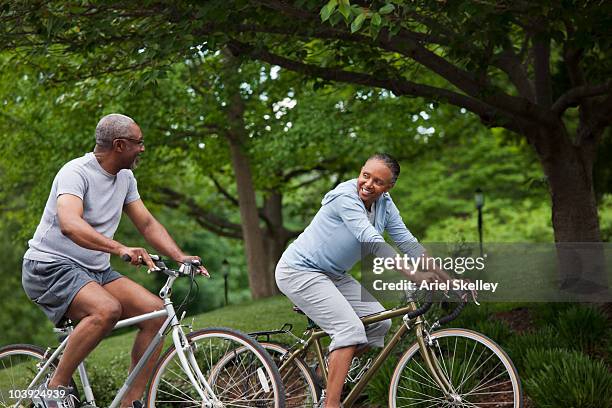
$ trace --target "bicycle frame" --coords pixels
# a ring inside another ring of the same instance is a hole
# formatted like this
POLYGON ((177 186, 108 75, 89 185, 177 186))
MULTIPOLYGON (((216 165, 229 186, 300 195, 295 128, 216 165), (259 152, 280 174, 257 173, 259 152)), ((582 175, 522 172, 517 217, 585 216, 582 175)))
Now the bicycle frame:
MULTIPOLYGON (((141 371, 158 346, 164 340, 166 328, 171 327, 173 341, 182 367, 194 387, 204 402, 211 405, 218 400, 203 374, 200 370, 192 350, 189 346, 187 338, 183 331, 170 298, 171 288, 173 283, 177 276, 169 276, 165 285, 160 291, 160 296, 164 301, 164 309, 132 317, 120 321, 114 326, 113 330, 135 325, 145 321, 166 316, 165 321, 126 380, 117 393, 109 408, 117 408, 136 377, 141 371)), ((73 326, 69 326, 64 329, 59 329, 60 334, 65 332, 66 336, 60 344, 39 370, 37 374, 29 385, 28 389, 38 382, 52 363, 58 358, 65 348, 73 330, 73 326)), ((96 407, 95 400, 85 367, 85 363, 81 362, 77 368, 82 385, 86 404, 92 407, 96 407)), ((19 399, 15 406, 19 406, 23 399, 19 399)))
MULTIPOLYGON (((404 315, 403 324, 391 339, 377 355, 371 366, 357 382, 343 401, 344 407, 350 408, 367 384, 402 338, 410 329, 411 321, 405 315, 417 309, 416 303, 411 302, 406 306, 396 309, 388 310, 361 318, 364 325, 368 325, 374 323, 404 315)), ((430 349, 429 340, 423 326, 424 321, 420 315, 413 319, 419 350, 433 378, 446 394, 450 394, 452 387, 439 365, 437 359, 430 349)), ((328 336, 323 330, 312 328, 309 337, 291 353, 279 368, 284 381, 286 376, 291 374, 291 367, 287 373, 283 374, 283 370, 287 369, 297 357, 303 356, 309 348, 313 347, 320 367, 324 383, 327 384, 327 369, 324 361, 323 350, 319 340, 328 336)))

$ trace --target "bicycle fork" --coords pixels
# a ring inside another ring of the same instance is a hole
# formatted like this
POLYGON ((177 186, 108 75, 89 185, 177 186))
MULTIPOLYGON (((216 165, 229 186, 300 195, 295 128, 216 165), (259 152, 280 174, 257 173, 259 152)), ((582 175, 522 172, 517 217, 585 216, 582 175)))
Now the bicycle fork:
POLYGON ((172 336, 181 365, 203 402, 202 407, 218 407, 222 406, 215 394, 203 375, 195 358, 193 347, 178 324, 172 328, 173 331, 172 336), (203 385, 204 389, 200 386, 203 385))
POLYGON ((419 345, 419 352, 423 358, 431 374, 433 379, 443 392, 446 398, 452 403, 461 403, 461 399, 457 395, 457 393, 441 366, 436 355, 432 350, 433 345, 432 341, 428 337, 427 332, 424 331, 423 326, 424 321, 419 316, 415 322, 416 336, 417 342, 419 345))

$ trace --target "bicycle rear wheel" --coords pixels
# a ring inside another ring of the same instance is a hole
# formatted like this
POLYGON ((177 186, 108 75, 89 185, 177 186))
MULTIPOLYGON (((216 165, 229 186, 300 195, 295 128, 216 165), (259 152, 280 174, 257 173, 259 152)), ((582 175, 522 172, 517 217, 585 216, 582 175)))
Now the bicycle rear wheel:
POLYGON ((263 348, 268 352, 279 369, 285 392, 285 400, 287 408, 292 407, 296 408, 301 407, 312 407, 319 400, 321 389, 316 383, 312 372, 305 362, 297 356, 287 368, 280 369, 283 364, 290 353, 284 346, 276 343, 266 342, 260 342, 263 348))
MULTIPOLYGON (((277 368, 268 354, 254 339, 247 335, 234 330, 222 328, 209 328, 188 334, 189 348, 193 353, 201 371, 216 397, 223 406, 242 407, 260 407, 285 408, 284 390, 277 368)), ((162 356, 153 374, 147 394, 147 406, 159 408, 164 407, 195 407, 202 406, 202 398, 199 396, 181 365, 176 349, 173 345, 162 356)))
POLYGON ((389 406, 393 408, 408 407, 412 408, 437 407, 463 407, 522 408, 522 392, 520 380, 517 371, 507 354, 492 340, 474 331, 462 329, 446 329, 429 334, 433 343, 430 349, 438 361, 441 371, 453 388, 450 395, 446 395, 437 383, 429 370, 421 353, 418 343, 414 343, 401 357, 392 376, 389 394, 389 406))
MULTIPOLYGON (((21 407, 33 407, 32 397, 32 391, 36 390, 39 386, 51 376, 55 366, 53 363, 48 371, 30 389, 28 386, 45 363, 45 350, 37 346, 26 344, 16 344, 0 348, 0 407, 11 407, 15 405, 19 399, 22 399, 19 405, 21 407)), ((70 385, 77 390, 73 380, 70 385)))

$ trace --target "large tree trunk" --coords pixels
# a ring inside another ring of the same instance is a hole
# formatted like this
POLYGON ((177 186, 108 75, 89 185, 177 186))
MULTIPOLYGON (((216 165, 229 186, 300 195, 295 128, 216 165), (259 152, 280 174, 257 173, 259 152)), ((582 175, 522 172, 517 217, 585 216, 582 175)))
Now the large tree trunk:
MULTIPOLYGON (((283 227, 282 204, 282 195, 278 192, 271 192, 264 200, 263 212, 268 222, 265 237, 265 248, 267 255, 267 271, 273 275, 277 264, 284 250, 289 237, 287 230, 283 227)), ((279 290, 275 287, 277 291, 279 290)))
POLYGON ((277 293, 273 277, 274 275, 269 273, 267 258, 263 242, 264 235, 259 225, 259 217, 255 191, 252 180, 248 157, 242 152, 241 147, 230 141, 230 150, 236 179, 242 230, 244 239, 250 289, 253 299, 271 296, 277 293))
POLYGON ((236 179, 242 231, 246 256, 250 289, 253 299, 271 296, 277 293, 273 273, 271 274, 268 267, 267 255, 264 246, 264 235, 259 223, 259 215, 249 158, 243 148, 246 133, 244 125, 244 118, 245 106, 240 94, 239 83, 237 73, 237 67, 238 61, 227 51, 225 65, 225 83, 228 88, 229 102, 227 112, 230 128, 226 135, 229 143, 232 161, 236 179))
POLYGON ((596 201, 593 185, 593 166, 595 155, 589 144, 583 145, 573 143, 564 130, 561 126, 558 130, 545 129, 536 137, 539 141, 536 148, 548 180, 552 205, 552 221, 559 265, 560 288, 578 296, 571 299, 597 301, 597 293, 602 294, 608 286, 603 248, 600 244, 601 239, 596 201))
POLYGON ((552 219, 554 231, 555 242, 601 242, 596 200, 594 191, 592 174, 593 158, 584 154, 581 148, 558 140, 558 136, 555 143, 559 153, 548 158, 544 164, 544 169, 550 188, 552 207, 552 219))

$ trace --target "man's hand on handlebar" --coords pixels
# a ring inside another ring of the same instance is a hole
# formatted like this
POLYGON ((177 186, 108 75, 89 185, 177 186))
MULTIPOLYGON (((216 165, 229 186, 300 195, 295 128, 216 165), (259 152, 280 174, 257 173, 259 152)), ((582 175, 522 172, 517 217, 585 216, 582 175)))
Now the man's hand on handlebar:
POLYGON ((156 267, 153 261, 150 257, 148 253, 144 248, 132 247, 122 247, 119 251, 119 256, 123 259, 129 261, 131 264, 136 266, 145 265, 150 269, 154 270, 156 267))
POLYGON ((192 263, 197 260, 197 273, 203 275, 207 277, 210 277, 210 275, 206 268, 201 264, 201 258, 197 256, 185 256, 178 262, 185 263, 192 263))

